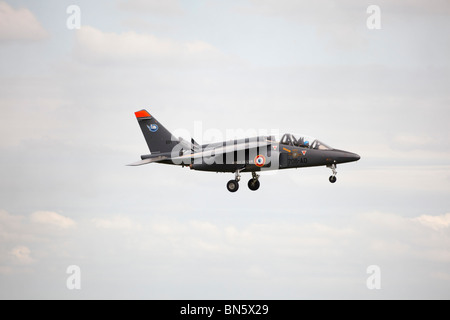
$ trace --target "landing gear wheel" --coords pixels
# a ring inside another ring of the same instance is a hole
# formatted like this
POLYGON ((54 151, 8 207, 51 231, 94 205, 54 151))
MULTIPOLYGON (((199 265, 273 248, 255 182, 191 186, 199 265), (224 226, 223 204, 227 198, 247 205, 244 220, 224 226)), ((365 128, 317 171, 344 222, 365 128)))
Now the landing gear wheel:
POLYGON ((248 186, 250 190, 255 191, 259 189, 260 185, 260 184, 259 180, 251 179, 248 182, 248 186))
POLYGON ((230 180, 229 182, 228 180, 227 187, 228 191, 232 192, 236 192, 239 188, 239 184, 237 180, 230 180))
POLYGON ((337 180, 336 176, 333 176, 333 175, 329 177, 329 181, 332 183, 335 183, 337 180))

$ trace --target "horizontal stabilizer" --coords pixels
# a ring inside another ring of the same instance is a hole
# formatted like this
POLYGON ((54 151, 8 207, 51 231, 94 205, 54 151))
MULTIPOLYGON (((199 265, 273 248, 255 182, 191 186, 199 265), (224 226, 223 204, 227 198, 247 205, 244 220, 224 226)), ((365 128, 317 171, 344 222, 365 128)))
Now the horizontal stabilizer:
POLYGON ((164 160, 168 158, 167 156, 157 156, 159 157, 154 157, 141 160, 127 165, 128 166, 138 166, 151 163, 154 162, 158 162, 164 160))

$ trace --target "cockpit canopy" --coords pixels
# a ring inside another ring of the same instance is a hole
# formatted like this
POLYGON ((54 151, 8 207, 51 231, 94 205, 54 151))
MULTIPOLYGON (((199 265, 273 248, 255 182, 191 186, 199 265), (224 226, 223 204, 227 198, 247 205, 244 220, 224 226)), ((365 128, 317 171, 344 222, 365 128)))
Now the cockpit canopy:
POLYGON ((300 135, 296 134, 297 135, 287 133, 282 136, 282 137, 280 141, 281 144, 289 145, 295 147, 299 147, 313 149, 324 150, 328 150, 332 149, 331 147, 320 141, 316 139, 309 136, 300 135))

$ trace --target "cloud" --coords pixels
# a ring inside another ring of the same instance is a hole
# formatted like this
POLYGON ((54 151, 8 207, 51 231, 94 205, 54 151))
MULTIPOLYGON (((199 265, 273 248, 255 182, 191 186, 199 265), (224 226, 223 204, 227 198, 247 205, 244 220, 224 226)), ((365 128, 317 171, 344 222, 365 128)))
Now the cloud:
POLYGON ((15 214, 0 209, 0 274, 20 274, 34 271, 42 265, 44 258, 44 265, 47 258, 51 256, 60 258, 66 254, 67 246, 67 238, 71 236, 67 230, 76 226, 76 223, 71 219, 54 212, 46 211, 37 211, 27 216, 15 214), (48 229, 42 226, 50 226, 48 229))
MULTIPOLYGON (((385 296, 405 297, 403 289, 410 279, 403 269, 397 270, 398 265, 408 265, 420 280, 414 287, 415 297, 446 297, 441 290, 449 278, 447 270, 450 256, 447 236, 417 222, 420 217, 406 218, 399 215, 376 212, 361 214, 349 219, 327 220, 308 222, 304 219, 289 221, 277 217, 272 220, 241 222, 193 218, 188 219, 153 215, 148 216, 118 215, 109 218, 96 218, 78 221, 76 233, 55 234, 49 230, 33 231, 41 221, 57 221, 63 216, 43 211, 34 212, 29 218, 12 215, 0 210, 0 222, 6 223, 8 229, 14 224, 20 224, 9 231, 22 233, 39 232, 40 238, 27 241, 12 239, 0 244, 0 273, 6 277, 16 274, 45 275, 50 283, 64 283, 64 279, 56 277, 50 271, 56 265, 65 270, 67 265, 79 261, 83 269, 97 276, 82 278, 92 288, 82 292, 88 297, 93 295, 108 297, 110 285, 107 280, 119 276, 124 279, 124 289, 120 296, 125 297, 132 292, 135 296, 157 298, 164 296, 158 289, 163 282, 166 292, 173 291, 170 298, 202 298, 206 288, 225 286, 227 290, 214 292, 212 298, 239 298, 243 296, 274 298, 323 297, 370 297, 365 285, 366 269, 369 264, 379 265, 382 270, 384 284, 390 287, 385 296), (151 292, 135 291, 137 282, 141 286, 157 288, 151 292), (184 288, 190 287, 195 282, 197 290, 186 292, 184 288), (131 231, 126 237, 118 236, 118 231, 131 231), (435 279, 444 282, 436 287, 435 279), (336 287, 340 288, 339 293, 332 295, 336 287), (258 286, 259 281, 264 281, 264 286, 258 286), (152 278, 143 275, 152 274, 152 278)), ((43 297, 53 293, 44 289, 43 297)), ((444 220, 448 222, 448 215, 443 215, 444 220)))
POLYGON ((427 227, 431 228, 435 230, 440 230, 444 229, 449 228, 450 224, 450 213, 445 213, 447 214, 434 216, 428 215, 422 215, 418 217, 413 219, 413 221, 417 222, 427 227))
POLYGON ((64 229, 71 228, 75 227, 76 225, 75 221, 67 217, 65 217, 57 213, 49 211, 37 211, 31 214, 31 221, 36 223, 54 226, 60 228, 64 229))
POLYGON ((8 212, 4 210, 0 209, 0 231, 2 227, 5 228, 15 228, 22 223, 22 222, 24 218, 23 216, 19 216, 13 215, 8 212))
POLYGON ((132 221, 130 218, 121 216, 116 216, 109 219, 104 219, 98 218, 92 219, 92 221, 95 227, 102 229, 125 230, 138 230, 140 229, 140 225, 132 221))
POLYGON ((132 12, 139 13, 143 13, 152 14, 160 16, 178 16, 182 14, 183 10, 178 0, 167 0, 163 1, 157 0, 130 0, 126 1, 119 2, 119 9, 132 12))
POLYGON ((17 246, 12 249, 10 253, 14 258, 15 262, 21 264, 30 264, 34 262, 34 260, 31 256, 31 251, 28 247, 24 246, 17 246))
MULTIPOLYGON (((280 16, 291 19, 295 19, 298 23, 309 22, 317 22, 321 24, 331 25, 337 22, 341 23, 345 23, 345 17, 354 19, 353 21, 361 20, 363 28, 365 27, 366 19, 369 15, 366 10, 374 2, 368 1, 342 0, 341 1, 331 0, 321 0, 311 3, 310 1, 286 0, 249 0, 253 5, 252 9, 257 13, 275 16, 280 16)), ((425 2, 418 0, 397 0, 393 1, 389 0, 381 0, 376 3, 381 9, 382 14, 389 14, 402 15, 414 13, 415 14, 438 15, 450 13, 450 7, 446 0, 436 0, 425 2)))
POLYGON ((450 239, 446 233, 437 231, 446 229, 450 224, 450 214, 439 215, 435 216, 426 215, 422 215, 418 217, 404 217, 397 214, 377 212, 373 212, 364 214, 360 216, 361 221, 359 225, 365 236, 360 240, 371 247, 370 255, 379 259, 383 259, 386 263, 391 259, 397 259, 409 263, 413 263, 413 261, 424 263, 430 263, 430 270, 421 270, 421 272, 426 272, 429 277, 435 272, 440 272, 440 269, 448 269, 447 263, 450 263, 450 239))
POLYGON ((104 32, 90 26, 83 26, 77 31, 74 51, 77 58, 84 62, 96 64, 112 64, 141 65, 146 62, 155 65, 163 64, 163 66, 196 64, 214 61, 222 61, 226 59, 225 55, 212 45, 202 41, 177 42, 171 39, 166 39, 157 37, 151 34, 142 34, 131 31, 122 33, 104 32))
MULTIPOLYGON (((427 47, 433 47, 433 51, 441 51, 435 48, 435 42, 442 42, 442 37, 434 37, 428 28, 438 18, 446 18, 450 12, 450 7, 447 0, 437 0, 426 2, 419 0, 408 1, 404 0, 389 1, 380 0, 375 3, 367 1, 344 0, 340 1, 332 0, 307 1, 289 0, 250 0, 248 5, 239 5, 237 10, 248 14, 255 14, 285 19, 307 28, 313 28, 321 39, 325 40, 328 45, 328 49, 350 50, 351 56, 355 59, 354 50, 366 48, 370 48, 368 55, 382 55, 377 50, 377 46, 387 52, 395 52, 395 48, 400 48, 397 40, 401 37, 403 45, 409 46, 411 41, 420 44, 417 48, 411 48, 410 50, 419 49, 424 45, 419 39, 433 39, 427 47), (366 24, 367 20, 373 13, 367 13, 367 7, 375 4, 381 8, 381 30, 374 31, 368 29, 366 24), (424 22, 423 18, 430 19, 428 23, 424 22), (413 37, 409 39, 409 33, 413 37)), ((399 55, 405 60, 405 54, 399 55)))
POLYGON ((41 40, 47 38, 48 34, 34 15, 28 9, 24 8, 15 9, 5 2, 1 1, 0 4, 0 41, 15 40, 41 40))
POLYGON ((383 7, 385 6, 397 14, 404 15, 410 13, 424 15, 445 15, 450 14, 450 7, 447 0, 434 0, 426 2, 419 0, 397 0, 393 1, 389 0, 384 0, 379 2, 379 6, 383 7))
POLYGON ((20 243, 31 241, 33 237, 27 232, 23 232, 23 228, 28 222, 25 216, 11 214, 4 210, 0 210, 0 242, 5 243, 9 242, 20 243))
POLYGON ((326 39, 339 48, 351 48, 358 47, 366 43, 361 33, 365 26, 367 15, 365 11, 367 6, 358 2, 352 1, 341 1, 337 3, 333 0, 325 0, 312 2, 308 1, 283 0, 279 1, 271 0, 250 0, 251 7, 241 6, 238 10, 249 13, 262 15, 272 17, 280 17, 294 22, 307 27, 314 28, 319 35, 326 39))

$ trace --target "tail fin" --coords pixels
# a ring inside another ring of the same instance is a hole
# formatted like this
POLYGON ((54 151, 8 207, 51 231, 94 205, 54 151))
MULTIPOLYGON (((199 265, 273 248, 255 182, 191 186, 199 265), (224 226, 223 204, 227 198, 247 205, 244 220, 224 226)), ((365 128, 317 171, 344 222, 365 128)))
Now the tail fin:
POLYGON ((175 137, 160 123, 144 109, 139 111, 135 112, 136 117, 146 141, 150 151, 153 154, 158 153, 162 153, 171 152, 174 147, 179 143, 179 140, 175 137))

